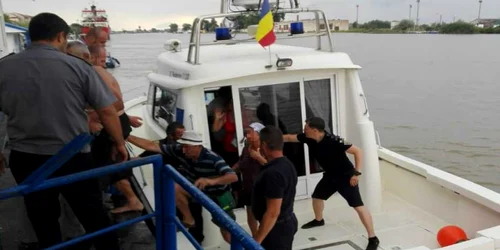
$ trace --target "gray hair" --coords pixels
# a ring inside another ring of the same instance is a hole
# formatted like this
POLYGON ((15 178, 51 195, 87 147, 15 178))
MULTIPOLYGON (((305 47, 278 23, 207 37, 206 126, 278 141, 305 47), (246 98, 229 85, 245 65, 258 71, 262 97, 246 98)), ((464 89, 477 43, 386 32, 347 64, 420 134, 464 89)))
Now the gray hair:
POLYGON ((83 56, 85 53, 90 54, 88 47, 83 43, 79 41, 72 41, 67 44, 67 49, 68 53, 70 53, 83 59, 83 56))

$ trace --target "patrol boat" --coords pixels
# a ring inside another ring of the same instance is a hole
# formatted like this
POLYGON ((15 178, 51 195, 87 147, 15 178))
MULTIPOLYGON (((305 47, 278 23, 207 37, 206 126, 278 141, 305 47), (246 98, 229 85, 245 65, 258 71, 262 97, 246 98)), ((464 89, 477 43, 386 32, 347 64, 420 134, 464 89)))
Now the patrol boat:
MULTIPOLYGON (((271 55, 256 42, 252 32, 256 27, 248 27, 249 37, 230 35, 228 28, 218 28, 215 41, 202 41, 202 23, 213 18, 230 19, 258 11, 260 0, 233 0, 232 4, 248 10, 241 12, 229 12, 227 0, 222 0, 221 13, 201 16, 194 20, 189 43, 183 44, 177 40, 168 40, 164 46, 166 51, 157 56, 157 69, 148 76, 150 85, 148 94, 127 102, 126 109, 128 114, 142 117, 145 124, 131 133, 152 140, 164 139, 166 126, 173 121, 181 121, 188 130, 195 130, 204 134, 204 147, 211 148, 215 145, 210 135, 209 102, 217 97, 223 87, 230 89, 238 142, 244 137, 243 125, 258 120, 260 103, 266 103, 273 119, 280 121, 289 133, 300 133, 307 117, 318 116, 327 121, 327 131, 339 135, 362 149, 364 161, 359 187, 365 204, 372 213, 376 234, 380 240, 379 248, 389 250, 412 249, 425 250, 443 248, 437 239, 448 240, 453 244, 445 249, 489 250, 500 249, 500 194, 469 181, 384 148, 371 120, 368 104, 359 75, 360 66, 354 63, 347 54, 335 50, 329 22, 323 11, 299 7, 297 2, 290 1, 290 9, 277 8, 277 0, 271 0, 275 14, 313 14, 315 21, 314 32, 304 33, 300 20, 291 24, 290 34, 277 34, 277 40, 308 38, 317 39, 316 49, 275 44, 271 45, 271 55), (447 230, 449 225, 457 226, 466 233, 467 241, 447 230)), ((367 244, 366 231, 354 210, 337 193, 326 202, 324 212, 325 226, 304 230, 299 227, 314 218, 310 197, 322 174, 322 169, 310 156, 307 146, 296 145, 288 156, 295 165, 299 176, 294 211, 298 218, 299 228, 293 243, 293 249, 364 249, 367 244)), ((141 197, 147 209, 154 207, 152 166, 134 169, 135 183, 142 190, 141 197)), ((202 245, 205 249, 230 249, 222 239, 208 212, 203 210, 205 238, 202 245)), ((249 232, 244 209, 236 209, 237 222, 249 232)), ((178 233, 178 249, 193 249, 184 236, 178 233)), ((131 151, 135 156, 143 150, 132 146, 131 151)), ((244 145, 238 144, 240 154, 244 145)))

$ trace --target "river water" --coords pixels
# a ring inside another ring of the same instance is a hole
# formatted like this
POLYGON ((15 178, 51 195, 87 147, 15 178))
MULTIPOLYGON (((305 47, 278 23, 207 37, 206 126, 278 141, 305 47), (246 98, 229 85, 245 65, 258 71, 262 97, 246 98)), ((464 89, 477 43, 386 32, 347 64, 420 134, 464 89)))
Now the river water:
MULTIPOLYGON (((370 110, 371 117, 380 136, 382 145, 399 153, 473 181, 500 193, 500 118, 498 114, 500 107, 499 88, 495 85, 500 83, 500 35, 439 35, 367 34, 342 33, 334 35, 335 49, 349 54, 354 62, 363 68, 360 74, 370 110)), ((114 34, 108 49, 121 63, 121 67, 111 70, 121 85, 125 100, 129 100, 147 92, 148 82, 146 76, 156 68, 156 58, 163 50, 163 42, 169 39, 176 38, 187 44, 190 35, 158 33, 154 34, 114 34)), ((316 39, 286 40, 282 43, 301 46, 316 47, 316 39)), ((213 40, 213 34, 205 34, 201 40, 213 40)))

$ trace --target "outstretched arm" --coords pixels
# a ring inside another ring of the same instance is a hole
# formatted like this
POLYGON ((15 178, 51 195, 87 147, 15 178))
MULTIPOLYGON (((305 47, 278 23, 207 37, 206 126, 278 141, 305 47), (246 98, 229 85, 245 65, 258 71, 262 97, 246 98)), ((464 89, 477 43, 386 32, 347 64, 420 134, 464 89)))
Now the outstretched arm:
POLYGON ((128 136, 127 141, 128 141, 136 146, 145 150, 154 152, 158 153, 162 153, 160 146, 160 145, 157 144, 151 141, 138 137, 131 135, 128 136))
POLYGON ((297 139, 297 134, 287 134, 283 135, 283 138, 284 142, 299 142, 298 137, 297 139))

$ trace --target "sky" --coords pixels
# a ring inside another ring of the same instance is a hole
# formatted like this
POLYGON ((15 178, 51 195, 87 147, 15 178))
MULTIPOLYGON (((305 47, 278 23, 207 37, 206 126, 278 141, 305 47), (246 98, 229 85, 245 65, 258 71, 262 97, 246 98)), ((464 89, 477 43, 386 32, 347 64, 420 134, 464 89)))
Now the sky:
MULTIPOLYGON (((220 0, 96 0, 95 3, 98 8, 102 8, 107 11, 111 27, 115 30, 129 29, 135 29, 139 26, 144 29, 159 28, 167 28, 169 23, 191 23, 195 17, 201 15, 218 13, 220 9, 220 0)), ((412 19, 416 18, 416 0, 299 0, 301 6, 320 9, 324 11, 329 19, 347 19, 353 23, 356 19, 356 5, 359 5, 359 22, 363 23, 374 19, 387 20, 395 20, 408 19, 410 9, 408 5, 412 4, 412 19)), ((15 12, 32 15, 42 12, 51 12, 60 16, 70 24, 77 22, 80 17, 82 8, 90 8, 91 0, 1 0, 4 12, 15 12)), ((458 20, 471 21, 477 18, 479 9, 478 0, 420 0, 420 23, 429 23, 438 22, 441 15, 443 22, 451 22, 454 18, 458 20)), ((483 0, 481 18, 500 18, 500 0, 483 0)), ((285 1, 288 7, 288 0, 280 0, 281 4, 285 1)), ((258 2, 258 0, 245 0, 258 2)), ((293 17, 287 16, 287 20, 293 17)))

